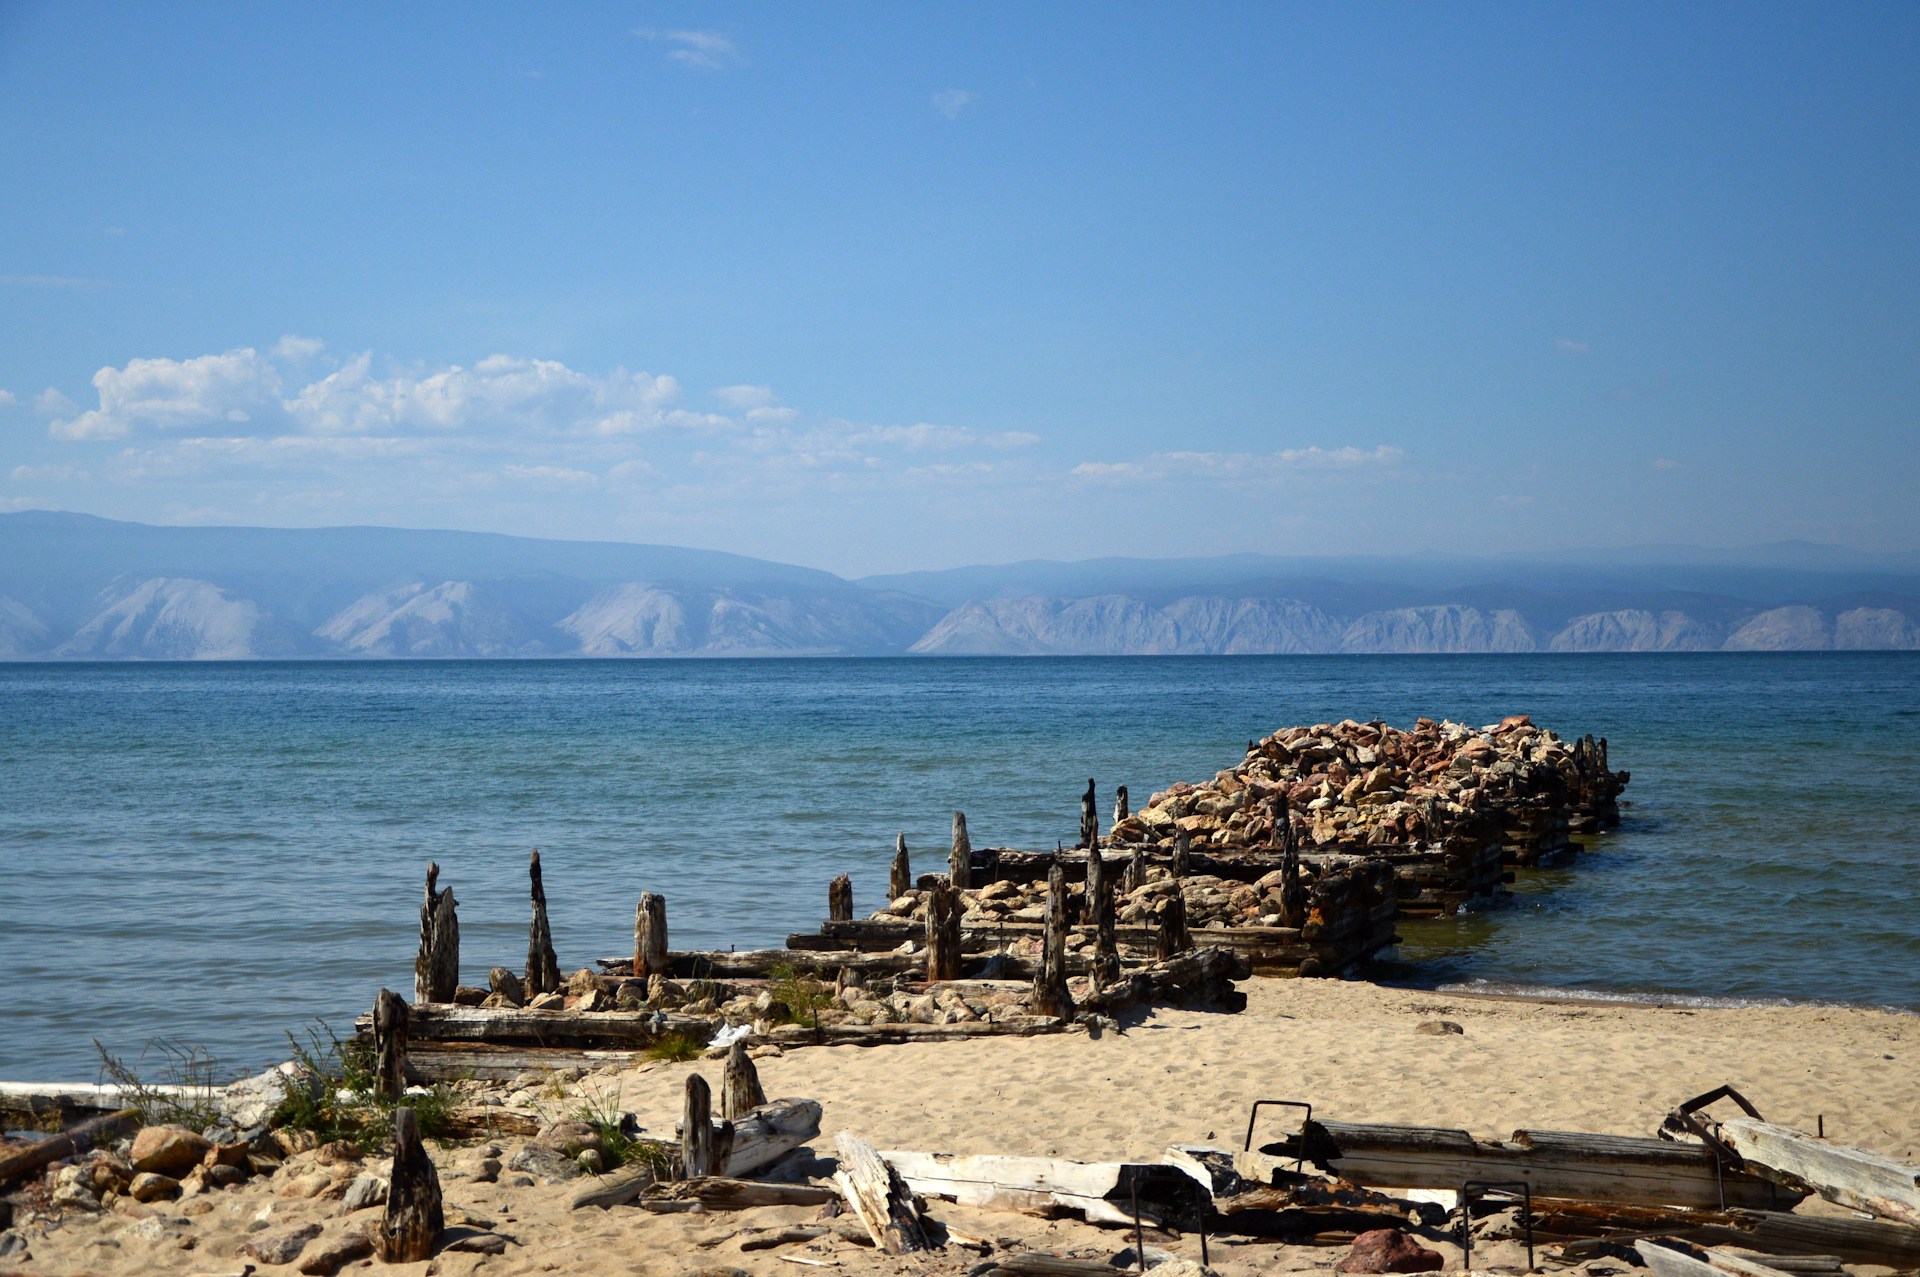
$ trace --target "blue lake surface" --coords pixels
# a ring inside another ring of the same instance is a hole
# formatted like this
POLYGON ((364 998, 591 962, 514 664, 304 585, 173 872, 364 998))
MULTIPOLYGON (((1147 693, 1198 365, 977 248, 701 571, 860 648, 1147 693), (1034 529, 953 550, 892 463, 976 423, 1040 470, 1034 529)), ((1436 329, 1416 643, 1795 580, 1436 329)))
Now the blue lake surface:
POLYGON ((0 664, 0 966, 10 985, 0 1011, 0 1078, 87 1081, 98 1072, 92 1039, 134 1058, 152 1038, 199 1044, 231 1071, 285 1057, 284 1032, 322 1019, 344 1035, 383 984, 410 993, 422 874, 432 858, 459 899, 464 981, 525 963, 528 849, 540 847, 562 969, 630 950, 633 906, 644 889, 666 896, 674 947, 766 946, 819 923, 830 877, 850 871, 861 912, 881 903, 895 831, 905 831, 919 873, 943 861, 951 810, 966 810, 975 844, 1046 848, 1074 837, 1086 777, 1136 796, 1237 763, 1247 740, 1294 723, 1445 716, 1478 724, 1520 712, 1557 731, 1608 736, 1613 766, 1633 771, 1623 827, 1570 865, 1525 874, 1506 904, 1458 919, 1404 924, 1394 979, 1669 996, 1843 1001, 1920 1009, 1920 654, 1667 655, 114 665, 0 664))

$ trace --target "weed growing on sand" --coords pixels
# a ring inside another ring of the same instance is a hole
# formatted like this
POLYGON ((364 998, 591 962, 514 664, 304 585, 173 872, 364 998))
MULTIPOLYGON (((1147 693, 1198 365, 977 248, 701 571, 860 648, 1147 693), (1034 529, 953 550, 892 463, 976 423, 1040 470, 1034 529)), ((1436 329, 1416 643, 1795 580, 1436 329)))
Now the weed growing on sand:
POLYGON ((647 1058, 658 1061, 681 1062, 700 1058, 705 1047, 698 1039, 681 1032, 667 1032, 657 1036, 644 1048, 647 1058))
POLYGON ((294 1075, 281 1075, 282 1098, 269 1121, 270 1126, 310 1130, 324 1143, 343 1139, 370 1153, 385 1147, 392 1137, 391 1109, 405 1106, 415 1112, 422 1135, 445 1143, 451 1131, 456 1095, 447 1087, 437 1084, 422 1093, 401 1095, 396 1101, 375 1097, 372 1047, 365 1042, 343 1042, 322 1022, 308 1030, 307 1044, 287 1033, 294 1061, 301 1067, 294 1075))
POLYGON ((625 1114, 618 1110, 610 1098, 600 1093, 589 1093, 574 1114, 575 1119, 591 1127, 599 1136, 602 1154, 608 1170, 627 1164, 643 1164, 648 1166, 658 1178, 666 1178, 670 1173, 671 1154, 660 1142, 642 1139, 628 1133, 625 1114))
POLYGON ((793 966, 783 964, 770 968, 768 989, 774 1001, 787 1007, 786 1014, 774 1016, 776 1023, 809 1024, 815 1022, 818 1013, 834 1005, 836 996, 833 988, 815 979, 799 975, 793 966))
POLYGON ((150 1040, 143 1049, 137 1065, 145 1068, 150 1058, 157 1057, 163 1081, 150 1083, 95 1039, 93 1043, 101 1059, 100 1080, 120 1087, 123 1107, 137 1110, 142 1125, 177 1124, 199 1131, 216 1122, 220 1115, 217 1061, 214 1056, 197 1046, 161 1039, 150 1040))

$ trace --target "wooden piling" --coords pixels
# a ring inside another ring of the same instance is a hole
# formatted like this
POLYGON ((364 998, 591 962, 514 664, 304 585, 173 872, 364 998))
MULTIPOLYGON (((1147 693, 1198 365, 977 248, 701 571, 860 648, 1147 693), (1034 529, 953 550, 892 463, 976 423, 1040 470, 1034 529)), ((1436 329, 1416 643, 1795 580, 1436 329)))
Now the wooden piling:
POLYGON ((841 874, 830 882, 828 896, 828 919, 835 921, 850 921, 853 917, 853 893, 849 874, 841 874))
POLYGON ((376 1250, 384 1263, 417 1263, 431 1258, 445 1226, 440 1184, 433 1164, 422 1144, 416 1115, 409 1106, 393 1108, 394 1148, 385 1215, 375 1238, 376 1250))
POLYGON ((421 914, 420 946, 416 959, 415 1003, 452 1003, 458 984, 459 946, 456 906, 451 887, 436 891, 439 865, 430 862, 421 914))
POLYGON ((742 1041, 735 1041, 729 1049, 724 1068, 722 1095, 722 1118, 734 1121, 767 1102, 755 1065, 742 1041))
POLYGON ((1117 825, 1126 821, 1130 815, 1128 791, 1127 786, 1121 784, 1117 789, 1113 823, 1117 825))
POLYGON ((1094 779, 1090 778, 1081 802, 1080 841, 1077 845, 1082 848, 1097 849, 1098 845, 1097 788, 1094 779))
POLYGON ((1187 926, 1184 896, 1177 892, 1167 898, 1161 907, 1156 932, 1156 942, 1159 960, 1164 962, 1193 948, 1193 941, 1187 926))
POLYGON ((1118 955, 1112 873, 1103 856, 1097 852, 1091 852, 1087 864, 1087 907, 1091 923, 1096 928, 1095 947, 1090 973, 1095 991, 1113 987, 1120 978, 1121 965, 1118 955))
POLYGON ((1171 858, 1171 876, 1176 880, 1183 880, 1191 874, 1190 860, 1190 837, 1187 830, 1176 827, 1171 858))
POLYGON ((664 975, 668 970, 668 936, 665 901, 663 897, 651 892, 643 892, 636 908, 634 974, 639 977, 649 977, 657 973, 664 975))
POLYGON ((408 1007, 404 1000, 386 988, 382 988, 377 998, 373 1018, 373 1040, 375 1061, 374 1092, 377 1099, 397 1100, 406 1090, 406 1052, 408 1029, 408 1007))
POLYGON ((1042 962, 1035 974, 1033 993, 1033 1013, 1068 1019, 1075 1013, 1067 983, 1066 941, 1068 932, 1067 903, 1068 894, 1064 868, 1055 863, 1049 874, 1042 962))
POLYGON ((690 1179, 723 1173, 724 1166, 715 1166, 713 1124, 711 1118, 711 1098, 709 1085, 702 1075, 693 1072, 686 1078, 681 1137, 681 1156, 683 1177, 690 1179))
POLYGON ((956 810, 953 814, 952 841, 949 863, 949 877, 954 887, 959 890, 968 890, 971 886, 971 847, 964 813, 956 810))
POLYGON ((1141 845, 1135 844, 1132 848, 1123 879, 1122 894, 1130 896, 1146 883, 1146 864, 1144 850, 1141 845))
POLYGON ((903 832, 896 834, 896 848, 890 876, 889 901, 897 900, 906 895, 913 889, 913 880, 911 874, 908 849, 903 832))
POLYGON ((526 981, 526 993, 529 999, 560 989, 561 980, 549 926, 539 853, 536 848, 531 854, 530 873, 532 917, 530 926, 526 981))
POLYGON ((931 982, 959 979, 962 972, 961 943, 961 919, 963 908, 959 892, 951 883, 936 880, 929 897, 925 932, 926 952, 926 979, 931 982))

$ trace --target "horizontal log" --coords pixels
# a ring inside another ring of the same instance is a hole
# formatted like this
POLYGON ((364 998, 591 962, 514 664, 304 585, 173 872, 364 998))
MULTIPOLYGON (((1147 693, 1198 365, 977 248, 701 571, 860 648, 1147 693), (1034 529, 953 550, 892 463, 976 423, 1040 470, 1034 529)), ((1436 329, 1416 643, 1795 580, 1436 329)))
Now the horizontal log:
MULTIPOLYGON (((749 1175, 773 1165, 790 1152, 818 1136, 823 1110, 820 1101, 789 1097, 770 1100, 733 1120, 734 1130, 733 1144, 724 1168, 726 1175, 734 1177, 749 1175)), ((676 1122, 676 1147, 682 1126, 676 1122)))
POLYGON ((1749 1118, 1735 1118, 1720 1123, 1720 1136, 1754 1173, 1804 1191, 1811 1191, 1837 1204, 1908 1224, 1920 1225, 1920 1166, 1867 1150, 1833 1142, 1787 1127, 1749 1118))
POLYGON ((120 1136, 140 1124, 138 1110, 122 1109, 85 1122, 69 1131, 0 1154, 0 1184, 34 1173, 54 1161, 64 1159, 120 1136))
POLYGON ((712 1209, 747 1209, 770 1206, 817 1206, 840 1199, 835 1189, 803 1184, 774 1183, 718 1176, 709 1176, 666 1183, 655 1183, 647 1192, 646 1202, 664 1200, 697 1201, 712 1209))
POLYGON ((644 1050, 596 1050, 556 1047, 530 1047, 507 1044, 410 1042, 407 1061, 407 1081, 425 1085, 468 1078, 487 1081, 509 1081, 523 1073, 575 1068, 590 1071, 604 1067, 623 1069, 639 1066, 649 1060, 644 1050))
MULTIPOLYGON (((576 1048, 646 1046, 664 1034, 679 1034, 704 1043, 716 1032, 716 1023, 706 1017, 673 1013, 660 1016, 648 1011, 585 1012, 518 1008, 467 1007, 443 1004, 423 1004, 410 1007, 408 1021, 409 1052, 420 1042, 478 1042, 565 1046, 576 1048)), ((360 1032, 371 1032, 371 1015, 363 1015, 354 1022, 360 1032)))
POLYGON ((1735 1243, 1771 1253, 1837 1255, 1848 1263, 1879 1264, 1902 1269, 1920 1268, 1920 1227, 1885 1221, 1792 1214, 1776 1211, 1734 1209, 1729 1212, 1734 1221, 1734 1233, 1711 1235, 1713 1241, 1735 1243))
POLYGON ((1457 1188, 1468 1180, 1527 1182, 1536 1196, 1606 1202, 1627 1202, 1706 1208, 1726 1204, 1749 1206, 1792 1205, 1800 1199, 1788 1190, 1736 1171, 1718 1172, 1712 1155, 1702 1146, 1649 1138, 1548 1131, 1517 1131, 1509 1141, 1483 1140, 1457 1129, 1313 1121, 1298 1134, 1260 1150, 1276 1158, 1303 1158, 1349 1181, 1375 1187, 1457 1188))
POLYGON ((1021 1251, 1000 1254, 995 1261, 996 1266, 988 1270, 986 1277, 1004 1274, 1010 1277, 1117 1277, 1118 1271, 1107 1261, 1057 1256, 1040 1252, 1021 1251))
POLYGON ((943 1024, 893 1023, 869 1025, 842 1024, 832 1025, 785 1025, 773 1029, 764 1039, 783 1046, 812 1045, 885 1045, 918 1042, 960 1041, 988 1037, 1028 1037, 1069 1031, 1074 1026, 1053 1017, 1019 1016, 997 1021, 971 1021, 943 1024))
POLYGON ((1057 1207, 1080 1211, 1090 1223, 1129 1224, 1136 1198, 1142 1219, 1186 1229, 1198 1227, 1210 1209, 1211 1194, 1183 1169, 1161 1163, 1085 1163, 1046 1158, 984 1155, 969 1156, 893 1150, 880 1153, 917 1194, 950 1198, 962 1205, 1026 1212, 1045 1212, 1057 1207))

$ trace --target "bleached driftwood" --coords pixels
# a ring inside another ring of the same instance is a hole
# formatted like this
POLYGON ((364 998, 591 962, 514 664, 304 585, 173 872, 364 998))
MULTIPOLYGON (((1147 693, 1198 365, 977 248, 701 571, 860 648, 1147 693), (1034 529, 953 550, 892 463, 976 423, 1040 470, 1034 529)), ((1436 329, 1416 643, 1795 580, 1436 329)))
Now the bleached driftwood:
POLYGON ((1792 1128, 1749 1118, 1734 1118, 1719 1124, 1719 1135, 1755 1173, 1803 1191, 1809 1190, 1837 1204, 1909 1224, 1920 1225, 1920 1166, 1867 1150, 1831 1142, 1792 1128))
POLYGON ((833 1179, 848 1204, 865 1225, 877 1248, 888 1254, 902 1255, 932 1248, 911 1197, 899 1173, 864 1140, 847 1130, 836 1135, 839 1168, 833 1179))
POLYGON ((1210 1201, 1210 1193, 1197 1178, 1178 1166, 1141 1163, 1087 1163, 1047 1158, 988 1155, 966 1156, 890 1149, 880 1154, 918 1194, 950 1198, 963 1205, 1043 1214, 1065 1209, 1080 1211, 1090 1223, 1131 1224, 1135 1194, 1143 1220, 1190 1228, 1210 1201))

